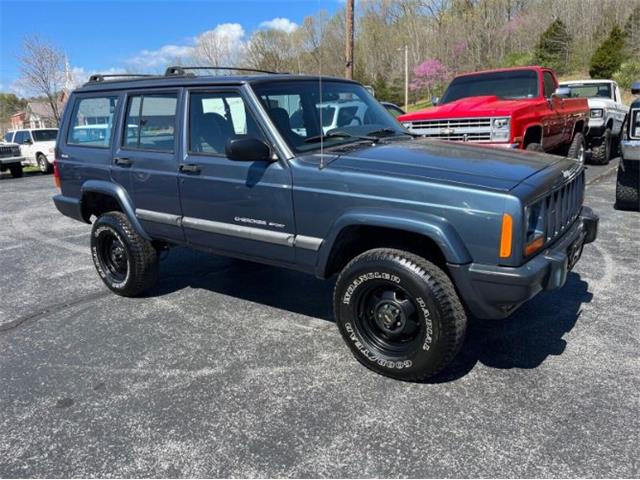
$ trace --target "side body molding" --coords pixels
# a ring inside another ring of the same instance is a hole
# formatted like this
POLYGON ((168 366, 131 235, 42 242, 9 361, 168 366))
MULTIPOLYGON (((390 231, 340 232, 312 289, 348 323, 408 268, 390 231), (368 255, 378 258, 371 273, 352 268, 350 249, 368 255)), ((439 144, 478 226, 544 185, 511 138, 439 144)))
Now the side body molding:
POLYGON ((137 233, 147 240, 152 240, 145 231, 136 216, 131 199, 123 187, 117 184, 100 180, 88 180, 82 185, 81 189, 82 197, 84 198, 85 193, 101 193, 113 197, 119 204, 123 212, 129 219, 137 233))
POLYGON ((333 246, 341 231, 348 227, 361 226, 382 227, 424 235, 434 241, 440 248, 447 262, 457 264, 471 263, 472 259, 465 245, 454 227, 445 219, 435 215, 417 212, 402 211, 401 216, 397 210, 390 212, 378 209, 360 209, 349 211, 337 219, 319 250, 316 267, 316 276, 325 277, 333 246))

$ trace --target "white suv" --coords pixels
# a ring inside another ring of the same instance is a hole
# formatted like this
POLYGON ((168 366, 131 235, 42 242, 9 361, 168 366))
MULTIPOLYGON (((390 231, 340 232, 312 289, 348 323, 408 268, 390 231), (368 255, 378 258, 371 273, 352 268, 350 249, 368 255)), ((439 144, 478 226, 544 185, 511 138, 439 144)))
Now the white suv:
POLYGON ((617 150, 617 146, 620 139, 621 130, 628 108, 623 104, 620 89, 615 81, 609 80, 578 80, 574 81, 561 82, 560 86, 569 88, 571 98, 578 97, 587 98, 590 111, 590 117, 588 125, 587 140, 588 145, 591 149, 591 162, 597 164, 607 164, 617 150))
POLYGON ((51 128, 43 128, 39 129, 25 129, 8 132, 5 136, 5 141, 19 144, 21 152, 24 157, 23 165, 37 165, 43 173, 51 173, 53 170, 54 152, 58 130, 51 128))

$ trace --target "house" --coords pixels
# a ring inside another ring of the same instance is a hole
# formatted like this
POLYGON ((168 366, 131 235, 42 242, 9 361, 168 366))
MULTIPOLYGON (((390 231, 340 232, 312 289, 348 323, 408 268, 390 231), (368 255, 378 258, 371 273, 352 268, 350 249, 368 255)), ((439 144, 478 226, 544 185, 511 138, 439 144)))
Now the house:
MULTIPOLYGON (((10 119, 12 129, 31 128, 53 128, 57 127, 57 122, 53 113, 51 106, 47 101, 38 100, 36 101, 29 101, 25 110, 13 114, 10 119)), ((61 115, 63 110, 66 99, 66 95, 61 95, 58 101, 58 107, 59 115, 61 115)))

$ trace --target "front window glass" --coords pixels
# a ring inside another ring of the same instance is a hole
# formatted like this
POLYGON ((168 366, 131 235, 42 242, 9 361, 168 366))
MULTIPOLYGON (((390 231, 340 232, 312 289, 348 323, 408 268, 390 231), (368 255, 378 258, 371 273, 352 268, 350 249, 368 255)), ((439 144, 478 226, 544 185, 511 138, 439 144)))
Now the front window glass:
POLYGON ((240 135, 247 135, 255 138, 264 139, 262 134, 241 96, 235 92, 218 92, 216 93, 191 93, 189 110, 190 128, 189 136, 190 140, 189 148, 190 152, 218 155, 224 155, 227 140, 233 136, 240 135))
POLYGON ((438 104, 445 104, 468 97, 487 96, 495 96, 501 99, 521 99, 538 97, 538 76, 536 71, 532 70, 517 70, 517 71, 485 73, 461 76, 454 79, 445 92, 438 104))
POLYGON ((362 140, 362 137, 406 135, 406 132, 382 106, 361 85, 336 81, 293 81, 285 82, 260 83, 252 86, 277 129, 294 151, 303 152, 319 149, 322 144, 326 148, 362 140))
MULTIPOLYGON (((114 96, 106 97, 84 98, 78 100, 74 109, 71 125, 69 131, 67 143, 73 145, 103 148, 109 148, 111 136, 116 110, 118 98, 114 96), (102 123, 97 124, 95 119, 100 119, 102 123)), ((45 130, 54 132, 56 130, 45 130)))
POLYGON ((38 142, 49 141, 55 141, 57 136, 58 130, 56 129, 50 129, 46 130, 36 130, 32 131, 32 136, 33 134, 34 141, 38 142))
POLYGON ((593 83, 589 84, 585 83, 586 84, 567 85, 570 91, 570 98, 590 98, 595 97, 608 98, 612 98, 611 91, 611 84, 607 83, 593 83))

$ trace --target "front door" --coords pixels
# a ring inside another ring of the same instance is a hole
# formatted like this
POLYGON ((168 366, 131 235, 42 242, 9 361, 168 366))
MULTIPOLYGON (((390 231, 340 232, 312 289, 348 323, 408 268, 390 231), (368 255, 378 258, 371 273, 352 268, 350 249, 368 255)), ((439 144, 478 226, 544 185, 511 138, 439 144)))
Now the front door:
POLYGON ((180 224, 181 212, 178 191, 177 177, 180 127, 177 121, 177 113, 180 109, 179 102, 180 90, 171 90, 151 93, 128 93, 126 101, 126 109, 120 117, 118 137, 112 160, 111 173, 113 178, 124 186, 131 197, 137 216, 146 232, 153 237, 182 242, 184 238, 180 224))
POLYGON ((288 263, 294 261, 293 239, 295 232, 291 187, 292 183, 290 170, 284 161, 233 161, 225 156, 225 146, 228 139, 235 135, 246 135, 265 140, 264 132, 255 120, 254 112, 239 89, 226 88, 217 90, 190 90, 186 100, 188 124, 184 148, 185 152, 178 175, 183 218, 182 222, 186 239, 191 244, 221 252, 251 258, 260 258, 288 263))

